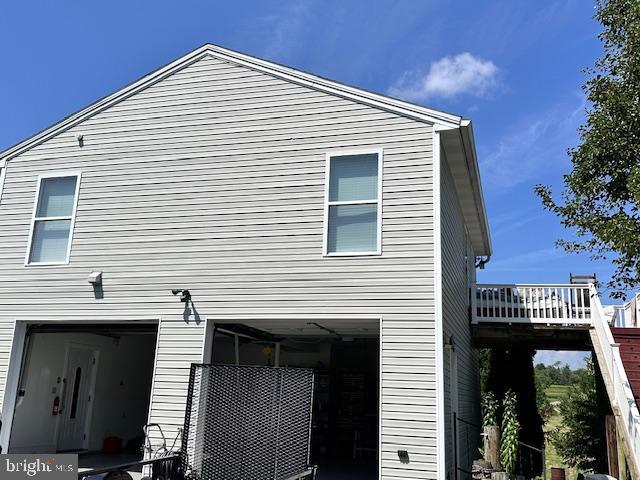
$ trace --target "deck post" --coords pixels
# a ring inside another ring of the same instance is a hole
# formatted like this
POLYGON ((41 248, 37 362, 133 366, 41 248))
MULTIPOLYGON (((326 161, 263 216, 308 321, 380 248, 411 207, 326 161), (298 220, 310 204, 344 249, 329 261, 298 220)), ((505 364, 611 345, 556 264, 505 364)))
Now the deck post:
POLYGON ((605 425, 606 437, 607 451, 608 471, 609 475, 619 479, 618 451, 617 440, 616 420, 614 415, 607 415, 605 418, 605 425))

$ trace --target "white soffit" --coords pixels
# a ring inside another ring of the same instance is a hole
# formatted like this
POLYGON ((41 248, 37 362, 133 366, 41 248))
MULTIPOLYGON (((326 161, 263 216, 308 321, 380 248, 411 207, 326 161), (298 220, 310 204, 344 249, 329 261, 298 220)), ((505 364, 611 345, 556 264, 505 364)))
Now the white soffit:
POLYGON ((491 256, 492 250, 489 228, 485 208, 477 161, 473 141, 473 135, 470 122, 466 121, 460 128, 441 131, 441 144, 454 181, 457 195, 474 251, 477 256, 491 256))

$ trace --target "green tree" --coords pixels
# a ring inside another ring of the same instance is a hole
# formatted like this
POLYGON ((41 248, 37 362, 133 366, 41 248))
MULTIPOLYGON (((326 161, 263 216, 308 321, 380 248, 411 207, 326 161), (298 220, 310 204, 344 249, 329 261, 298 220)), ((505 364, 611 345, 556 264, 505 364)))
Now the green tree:
POLYGON ((603 454, 606 450, 602 440, 604 438, 603 421, 599 413, 593 362, 589 359, 585 368, 576 371, 575 382, 570 388, 566 398, 561 401, 559 407, 559 412, 563 420, 563 424, 550 433, 550 439, 559 454, 567 465, 583 470, 606 471, 607 466, 603 454))
POLYGON ((559 240, 558 244, 566 250, 576 252, 590 252, 596 259, 611 255, 616 269, 608 284, 618 298, 625 295, 623 291, 640 283, 640 2, 636 0, 597 0, 595 18, 601 23, 603 30, 599 37, 603 44, 604 54, 587 73, 589 77, 583 86, 589 105, 585 124, 579 128, 580 145, 568 151, 572 162, 572 171, 564 177, 564 188, 559 201, 553 198, 550 187, 538 185, 536 190, 545 207, 559 216, 564 226, 575 230, 578 239, 574 241, 559 240))

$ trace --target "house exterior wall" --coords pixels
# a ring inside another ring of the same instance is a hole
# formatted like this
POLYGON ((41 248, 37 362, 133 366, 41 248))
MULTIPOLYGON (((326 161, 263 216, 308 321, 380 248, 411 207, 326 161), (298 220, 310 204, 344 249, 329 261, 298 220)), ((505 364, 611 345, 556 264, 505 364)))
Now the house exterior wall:
MULTIPOLYGON (((8 161, 0 212, 0 332, 12 332, 14 321, 109 322, 160 321, 149 421, 161 423, 170 439, 182 421, 189 366, 206 358, 205 332, 207 323, 240 318, 381 318, 381 478, 437 478, 436 454, 433 163, 432 126, 298 85, 208 56, 8 161), (382 245, 381 256, 326 258, 322 256, 325 167, 325 154, 329 151, 372 147, 384 149, 382 245), (24 266, 38 174, 81 170, 82 174, 70 263, 62 266, 24 266), (86 277, 93 270, 103 271, 104 299, 96 299, 86 277), (190 312, 169 292, 173 288, 189 288, 195 307, 190 312), (397 450, 409 450, 410 464, 399 463, 397 450), (80 147, 76 135, 83 135, 84 145, 80 147)), ((3 388, 8 369, 9 350, 0 349, 0 382, 3 388)))
POLYGON ((457 434, 458 466, 468 472, 471 470, 471 463, 477 457, 479 432, 478 428, 463 422, 479 425, 479 361, 477 351, 472 348, 469 315, 469 298, 470 286, 475 280, 475 257, 467 233, 453 185, 453 179, 446 162, 444 152, 441 152, 441 203, 443 334, 446 347, 443 355, 444 365, 445 408, 446 470, 447 479, 470 478, 470 475, 461 470, 455 475, 456 468, 453 413, 452 403, 457 389, 457 434), (457 387, 452 386, 452 363, 456 364, 457 387))

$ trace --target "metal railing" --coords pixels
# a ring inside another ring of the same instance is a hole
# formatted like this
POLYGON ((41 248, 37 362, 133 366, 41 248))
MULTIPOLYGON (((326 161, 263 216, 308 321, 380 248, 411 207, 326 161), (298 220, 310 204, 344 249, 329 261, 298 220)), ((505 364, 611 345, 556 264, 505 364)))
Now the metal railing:
POLYGON ((520 441, 518 443, 519 447, 518 452, 518 472, 522 475, 529 473, 532 471, 536 471, 535 464, 533 457, 535 455, 540 455, 541 459, 542 476, 543 480, 547 480, 546 467, 546 453, 544 448, 539 448, 520 441), (529 452, 527 457, 524 451, 529 452))
POLYGON ((486 322, 493 322, 559 324, 576 324, 589 325, 591 321, 591 308, 589 290, 589 285, 563 284, 536 285, 530 284, 478 284, 473 286, 471 298, 473 323, 486 322))
POLYGON ((181 458, 179 454, 169 454, 169 455, 158 457, 153 459, 136 461, 107 467, 79 471, 77 475, 78 480, 83 480, 91 477, 110 473, 125 472, 132 469, 150 465, 152 468, 152 478, 160 478, 176 480, 182 477, 179 468, 181 458))
POLYGON ((482 426, 463 419, 458 416, 456 412, 452 412, 453 422, 453 437, 454 447, 453 451, 454 461, 454 468, 456 472, 461 472, 466 475, 470 475, 473 473, 470 471, 472 460, 469 456, 469 452, 475 451, 480 442, 482 426), (466 454, 465 459, 460 459, 460 444, 459 439, 461 431, 460 424, 464 427, 465 433, 463 437, 465 439, 466 447, 466 454), (459 464, 463 461, 470 468, 468 469, 459 464), (475 435, 469 432, 470 429, 475 430, 475 435))

